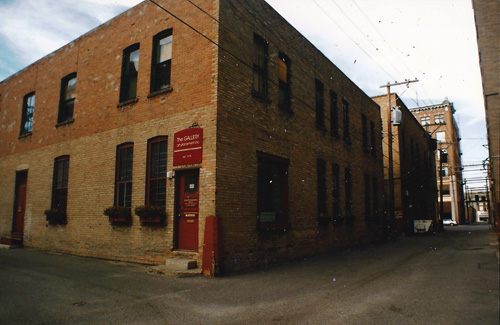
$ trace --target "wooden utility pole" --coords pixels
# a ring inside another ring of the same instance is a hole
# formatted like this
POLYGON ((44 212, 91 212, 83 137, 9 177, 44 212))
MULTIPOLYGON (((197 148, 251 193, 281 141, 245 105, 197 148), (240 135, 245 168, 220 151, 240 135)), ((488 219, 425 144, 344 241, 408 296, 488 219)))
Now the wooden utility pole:
POLYGON ((387 87, 388 106, 387 115, 387 122, 386 120, 387 128, 388 152, 388 203, 389 227, 394 230, 394 184, 393 159, 393 150, 392 127, 392 107, 390 89, 391 86, 403 85, 405 84, 408 88, 410 83, 418 82, 420 80, 417 79, 413 80, 405 80, 405 82, 399 82, 391 83, 389 82, 385 85, 379 87, 382 88, 387 87))

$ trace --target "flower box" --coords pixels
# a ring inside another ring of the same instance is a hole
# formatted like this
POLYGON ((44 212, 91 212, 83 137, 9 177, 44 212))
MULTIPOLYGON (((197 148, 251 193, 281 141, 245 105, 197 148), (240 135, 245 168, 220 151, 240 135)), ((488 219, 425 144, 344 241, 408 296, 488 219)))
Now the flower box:
POLYGON ((131 222, 131 208, 129 207, 120 207, 112 206, 114 207, 109 207, 103 211, 104 215, 108 216, 109 218, 110 223, 115 224, 130 224, 131 222))
POLYGON ((165 206, 146 205, 142 205, 144 206, 139 206, 135 208, 135 214, 139 216, 141 224, 159 224, 164 225, 166 220, 166 215, 165 206))
POLYGON ((55 225, 60 224, 64 225, 67 224, 67 216, 66 211, 59 209, 48 209, 50 210, 45 210, 44 213, 46 215, 46 219, 49 223, 51 225, 55 225))

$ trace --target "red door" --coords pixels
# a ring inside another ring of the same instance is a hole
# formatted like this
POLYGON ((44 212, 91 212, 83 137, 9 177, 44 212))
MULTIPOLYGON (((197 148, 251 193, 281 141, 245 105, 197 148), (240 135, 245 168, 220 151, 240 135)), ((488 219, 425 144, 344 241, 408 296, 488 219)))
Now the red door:
POLYGON ((199 175, 198 171, 189 172, 181 174, 178 186, 179 191, 178 200, 178 211, 179 215, 178 228, 178 249, 185 250, 198 250, 198 243, 199 201, 199 175))
POLYGON ((22 239, 24 228, 24 223, 26 202, 27 182, 27 171, 17 172, 16 179, 16 193, 15 209, 13 225, 12 233, 12 237, 22 239))

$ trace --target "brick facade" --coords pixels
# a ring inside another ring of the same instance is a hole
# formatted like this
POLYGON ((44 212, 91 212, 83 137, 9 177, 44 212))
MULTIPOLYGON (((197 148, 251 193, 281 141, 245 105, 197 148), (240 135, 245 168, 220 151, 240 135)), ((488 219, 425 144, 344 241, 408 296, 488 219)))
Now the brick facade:
MULTIPOLYGON (((433 220, 435 225, 437 221, 437 188, 435 154, 436 145, 430 134, 425 130, 409 110, 401 99, 395 94, 391 94, 391 107, 398 106, 402 114, 401 125, 392 125, 393 147, 394 196, 395 226, 397 230, 413 233, 413 220, 433 220)), ((371 98, 381 107, 381 111, 384 139, 387 139, 387 121, 389 105, 387 94, 371 98)), ((384 159, 386 186, 390 186, 388 172, 388 144, 383 140, 384 159)))
POLYGON ((202 262, 204 217, 216 215, 222 219, 224 268, 229 271, 259 267, 328 251, 334 248, 361 244, 374 240, 382 223, 383 194, 382 153, 379 107, 309 42, 263 1, 206 0, 196 3, 205 13, 190 4, 164 0, 159 3, 198 31, 190 28, 153 4, 146 1, 86 34, 0 83, 0 177, 3 190, 0 200, 0 236, 8 236, 12 229, 16 171, 28 170, 24 238, 24 245, 85 256, 153 264, 159 264, 176 255, 176 180, 167 180, 166 198, 167 226, 144 226, 133 213, 131 225, 112 225, 102 211, 114 204, 116 153, 118 144, 134 143, 133 163, 132 208, 144 204, 145 198, 148 140, 158 136, 168 136, 167 171, 198 169, 200 186, 198 252, 190 255, 202 262), (257 230, 258 152, 284 159, 288 162, 288 227, 271 231, 257 230), (340 170, 339 213, 345 215, 344 169, 352 170, 352 224, 318 225, 317 162, 319 158, 326 163, 326 219, 334 217, 332 191, 332 164, 338 164, 340 170), (171 88, 158 94, 150 94, 153 36, 169 27, 173 30, 171 88), (54 158, 69 154, 67 225, 48 225, 44 213, 51 205, 54 158), (194 125, 203 128, 203 163, 187 166, 173 166, 173 134, 194 125), (136 99, 124 105, 119 104, 123 50, 135 43, 141 44, 136 99), (263 38, 268 45, 267 69, 268 93, 264 98, 252 94, 254 34, 263 38), (62 78, 75 71, 77 75, 73 121, 56 126, 62 78), (278 63, 279 51, 290 58, 291 112, 278 109, 278 63), (36 98, 32 132, 19 137, 23 97, 34 90, 36 98), (324 128, 316 126, 315 79, 324 83, 324 128), (330 90, 338 95, 339 138, 330 131, 330 90), (362 150, 362 115, 374 125, 370 151, 362 150), (343 141, 342 99, 349 104, 349 142, 343 141), (367 210, 371 216, 369 222, 364 221, 367 210), (365 200, 366 188, 370 188, 369 197, 365 200))

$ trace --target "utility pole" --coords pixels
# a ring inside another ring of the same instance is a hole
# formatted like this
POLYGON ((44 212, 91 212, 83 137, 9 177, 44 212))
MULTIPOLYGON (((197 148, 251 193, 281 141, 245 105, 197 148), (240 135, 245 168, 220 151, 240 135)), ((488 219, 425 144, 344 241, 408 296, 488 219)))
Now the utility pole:
POLYGON ((390 90, 390 86, 405 85, 408 87, 410 83, 418 82, 420 80, 416 79, 414 80, 405 80, 405 82, 397 82, 393 83, 387 82, 387 84, 379 87, 382 88, 387 87, 388 106, 387 115, 387 129, 388 151, 388 178, 389 176, 388 185, 388 203, 389 221, 391 230, 394 230, 394 184, 393 161, 393 155, 392 122, 392 107, 390 90))

